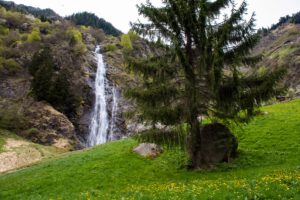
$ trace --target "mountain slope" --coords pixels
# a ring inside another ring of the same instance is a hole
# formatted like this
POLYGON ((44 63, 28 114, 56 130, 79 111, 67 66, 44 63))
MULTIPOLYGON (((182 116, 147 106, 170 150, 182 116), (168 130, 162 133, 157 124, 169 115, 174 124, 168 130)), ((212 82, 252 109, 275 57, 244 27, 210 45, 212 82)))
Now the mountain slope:
POLYGON ((270 31, 270 33, 263 37, 257 46, 254 50, 255 53, 262 53, 264 57, 261 63, 259 63, 263 70, 270 70, 274 69, 278 67, 283 67, 287 69, 287 76, 284 81, 284 84, 288 87, 296 89, 300 94, 300 24, 285 23, 277 28, 277 29, 270 31))
POLYGON ((17 134, 37 143, 44 144, 59 144, 58 140, 63 139, 67 139, 70 149, 74 149, 79 143, 77 136, 83 138, 88 134, 89 118, 89 114, 93 98, 91 82, 93 82, 96 69, 93 52, 97 44, 106 37, 104 33, 98 29, 89 28, 82 29, 75 26, 63 19, 59 21, 43 21, 30 15, 10 10, 0 6, 0 118, 0 128, 16 132, 17 134), (72 98, 69 102, 62 94, 72 98), (36 88, 40 87, 39 91, 34 90, 34 81, 36 88), (41 95, 43 91, 47 95, 41 95), (47 61, 47 65, 42 63, 47 61))
POLYGON ((250 124, 235 130, 240 142, 240 157, 228 165, 221 166, 217 169, 210 172, 188 172, 183 166, 186 159, 185 154, 179 150, 167 151, 162 156, 154 160, 143 158, 133 153, 132 149, 137 143, 132 140, 126 140, 114 142, 78 152, 69 153, 55 159, 49 160, 37 165, 13 173, 0 176, 0 199, 7 199, 300 199, 300 160, 299 156, 300 150, 300 121, 300 100, 290 102, 262 108, 265 114, 257 117, 250 124))
POLYGON ((10 1, 6 1, 0 0, 0 5, 9 10, 13 10, 19 12, 21 12, 27 14, 31 14, 36 17, 46 17, 47 19, 54 20, 60 20, 63 18, 53 11, 54 10, 48 9, 42 9, 29 6, 28 6, 21 4, 15 4, 15 3, 10 1))

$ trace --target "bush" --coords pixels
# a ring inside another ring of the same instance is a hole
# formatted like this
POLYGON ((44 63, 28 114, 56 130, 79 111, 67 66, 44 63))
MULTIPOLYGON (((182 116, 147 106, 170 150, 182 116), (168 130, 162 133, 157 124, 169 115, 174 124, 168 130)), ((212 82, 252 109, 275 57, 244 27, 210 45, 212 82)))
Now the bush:
POLYGON ((4 7, 0 7, 0 17, 4 18, 6 16, 7 12, 7 11, 4 7))
POLYGON ((16 42, 21 40, 19 31, 10 31, 7 36, 5 36, 3 41, 4 41, 5 46, 9 47, 13 45, 14 44, 16 44, 16 42))
POLYGON ((129 37, 131 40, 133 42, 138 39, 139 36, 133 31, 132 30, 128 32, 129 37))
POLYGON ((127 34, 123 34, 121 37, 121 43, 120 43, 122 47, 126 50, 131 50, 133 49, 132 42, 129 35, 127 34))
POLYGON ((40 32, 39 28, 35 27, 32 31, 28 36, 27 40, 29 43, 36 42, 40 42, 41 40, 40 32))
POLYGON ((3 35, 8 35, 9 31, 9 29, 8 28, 1 25, 0 26, 0 34, 3 35))
POLYGON ((23 68, 14 60, 12 59, 6 59, 2 57, 0 57, 0 74, 3 75, 14 75, 19 71, 23 68))
POLYGON ((69 45, 73 47, 73 49, 74 53, 78 55, 85 53, 87 50, 86 46, 83 42, 82 36, 81 32, 77 30, 72 28, 67 31, 67 34, 70 39, 69 45))
POLYGON ((22 14, 18 12, 14 12, 8 11, 7 10, 6 15, 5 17, 7 21, 6 25, 7 24, 9 28, 16 28, 14 29, 20 28, 22 24, 26 22, 26 17, 22 14))
POLYGON ((70 40, 70 44, 73 46, 79 43, 82 43, 83 41, 81 32, 77 30, 72 28, 73 29, 69 29, 67 32, 68 37, 69 35, 70 40))
POLYGON ((4 108, 0 108, 0 128, 10 130, 21 130, 26 127, 26 121, 24 115, 20 111, 20 107, 17 106, 19 105, 14 104, 10 104, 4 108))
POLYGON ((89 33, 95 38, 97 43, 98 43, 102 42, 105 38, 106 37, 105 34, 102 30, 98 29, 90 28, 89 33))
POLYGON ((112 44, 108 44, 104 47, 104 51, 108 51, 112 52, 116 50, 117 49, 116 45, 112 44))

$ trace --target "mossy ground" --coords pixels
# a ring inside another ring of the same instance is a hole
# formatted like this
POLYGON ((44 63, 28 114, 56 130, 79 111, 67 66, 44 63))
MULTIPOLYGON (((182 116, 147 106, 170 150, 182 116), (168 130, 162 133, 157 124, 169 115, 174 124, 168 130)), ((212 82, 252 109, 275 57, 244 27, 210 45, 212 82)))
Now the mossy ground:
POLYGON ((187 171, 184 166, 186 159, 185 154, 179 150, 168 150, 158 158, 154 160, 143 158, 133 153, 132 148, 137 145, 136 141, 129 139, 110 143, 82 151, 69 153, 28 168, 0 176, 0 199, 244 199, 300 199, 300 100, 263 107, 264 114, 255 118, 251 123, 235 130, 240 142, 239 150, 240 154, 238 158, 229 164, 223 164, 210 171, 187 171))

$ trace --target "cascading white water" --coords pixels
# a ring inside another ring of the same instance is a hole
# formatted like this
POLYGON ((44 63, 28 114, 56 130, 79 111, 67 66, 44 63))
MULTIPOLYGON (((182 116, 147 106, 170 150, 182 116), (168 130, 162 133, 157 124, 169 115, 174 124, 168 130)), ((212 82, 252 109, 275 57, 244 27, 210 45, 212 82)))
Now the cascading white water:
POLYGON ((110 127, 109 136, 109 140, 113 140, 114 139, 113 135, 116 124, 117 115, 118 103, 118 95, 116 87, 113 87, 112 90, 112 98, 113 96, 112 105, 111 116, 110 127))
POLYGON ((92 116, 90 127, 90 133, 87 140, 87 146, 93 146, 98 144, 102 144, 112 140, 120 138, 120 136, 114 134, 120 133, 118 134, 122 133, 121 132, 117 125, 118 121, 118 109, 119 93, 117 87, 109 81, 106 77, 106 66, 104 62, 102 54, 100 52, 100 46, 97 46, 94 53, 97 64, 97 68, 95 84, 94 90, 95 94, 95 103, 93 111, 92 116))
POLYGON ((94 146, 94 145, 106 143, 108 139, 109 119, 107 110, 106 93, 105 94, 107 81, 106 76, 106 67, 103 58, 102 54, 100 52, 100 46, 97 46, 95 52, 95 58, 97 62, 97 70, 95 84, 95 98, 96 96, 95 103, 92 118, 90 128, 90 132, 88 140, 88 146, 94 146))

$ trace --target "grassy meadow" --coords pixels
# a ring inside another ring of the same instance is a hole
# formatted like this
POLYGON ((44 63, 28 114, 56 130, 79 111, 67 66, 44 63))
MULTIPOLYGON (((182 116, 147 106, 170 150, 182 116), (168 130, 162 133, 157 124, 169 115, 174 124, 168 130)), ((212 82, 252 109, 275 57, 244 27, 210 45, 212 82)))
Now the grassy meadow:
MULTIPOLYGON (((113 142, 93 148, 64 154, 41 162, 32 166, 10 173, 0 175, 0 199, 51 199, 55 200, 66 199, 141 199, 145 200, 160 199, 243 199, 300 199, 300 99, 290 102, 277 104, 262 108, 263 114, 257 117, 249 124, 236 128, 234 132, 239 140, 239 157, 229 164, 222 164, 215 169, 208 171, 189 171, 184 167, 187 160, 185 153, 179 150, 167 150, 159 157, 153 160, 141 157, 132 152, 132 148, 137 145, 136 141, 129 139, 113 142)), ((0 147, 2 142, 0 137, 0 147)))

